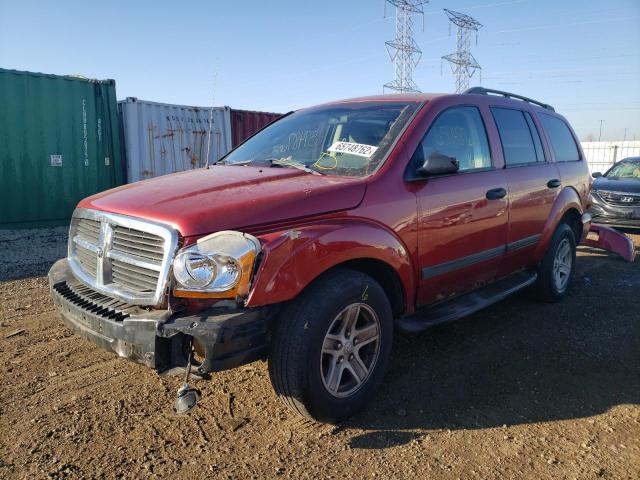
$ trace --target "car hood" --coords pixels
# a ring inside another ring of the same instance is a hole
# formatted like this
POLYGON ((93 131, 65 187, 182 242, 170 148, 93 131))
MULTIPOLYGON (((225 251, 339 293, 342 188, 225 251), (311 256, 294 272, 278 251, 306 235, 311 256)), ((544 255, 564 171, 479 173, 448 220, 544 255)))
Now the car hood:
POLYGON ((207 169, 199 169, 158 177, 109 190, 87 198, 79 203, 78 208, 89 208, 152 220, 173 225, 184 236, 196 236, 227 229, 239 229, 286 221, 314 215, 355 208, 360 204, 366 189, 366 183, 359 178, 313 175, 293 168, 263 168, 244 166, 214 166, 207 169))
POLYGON ((597 190, 604 190, 622 192, 627 193, 640 194, 640 180, 636 179, 620 179, 604 177, 599 177, 593 182, 592 189, 597 190))

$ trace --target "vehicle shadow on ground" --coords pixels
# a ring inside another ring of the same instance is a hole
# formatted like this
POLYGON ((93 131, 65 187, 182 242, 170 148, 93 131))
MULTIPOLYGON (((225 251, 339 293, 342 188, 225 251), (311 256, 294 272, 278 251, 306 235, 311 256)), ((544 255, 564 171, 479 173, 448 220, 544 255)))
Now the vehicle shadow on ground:
POLYGON ((394 342, 394 351, 383 388, 367 410, 355 418, 342 424, 340 428, 360 428, 368 432, 353 437, 351 448, 377 449, 404 444, 439 429, 480 429, 594 416, 620 404, 640 404, 640 324, 632 313, 640 279, 639 260, 632 265, 612 255, 595 256, 580 256, 570 295, 558 304, 538 304, 523 292, 461 321, 435 328, 415 336, 398 335, 394 342))

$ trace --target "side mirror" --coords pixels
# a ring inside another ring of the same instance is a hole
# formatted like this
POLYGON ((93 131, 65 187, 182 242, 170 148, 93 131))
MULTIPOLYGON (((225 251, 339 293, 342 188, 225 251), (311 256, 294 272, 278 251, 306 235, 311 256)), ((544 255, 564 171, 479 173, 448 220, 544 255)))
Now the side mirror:
POLYGON ((450 174, 456 173, 459 169, 459 165, 456 159, 437 152, 432 152, 424 162, 422 166, 417 169, 417 173, 422 176, 426 176, 450 174))
POLYGON ((602 173, 600 172, 594 172, 593 174, 592 172, 592 177, 595 178, 597 178, 602 177, 602 173))

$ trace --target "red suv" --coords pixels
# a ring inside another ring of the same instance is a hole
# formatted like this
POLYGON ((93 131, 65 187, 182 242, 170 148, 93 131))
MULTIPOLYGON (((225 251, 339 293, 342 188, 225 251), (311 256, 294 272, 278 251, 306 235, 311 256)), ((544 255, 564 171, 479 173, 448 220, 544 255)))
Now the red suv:
POLYGON ((100 346, 160 371, 184 371, 188 364, 198 376, 268 358, 271 381, 278 395, 296 412, 320 421, 336 422, 357 412, 381 383, 396 330, 413 332, 462 317, 527 287, 542 301, 556 301, 567 293, 574 268, 576 246, 589 229, 590 217, 586 212, 590 177, 580 146, 568 122, 548 105, 506 92, 475 88, 465 94, 376 96, 340 101, 289 113, 254 135, 213 166, 127 185, 80 201, 71 223, 68 258, 58 261, 49 272, 52 295, 65 324, 100 346))

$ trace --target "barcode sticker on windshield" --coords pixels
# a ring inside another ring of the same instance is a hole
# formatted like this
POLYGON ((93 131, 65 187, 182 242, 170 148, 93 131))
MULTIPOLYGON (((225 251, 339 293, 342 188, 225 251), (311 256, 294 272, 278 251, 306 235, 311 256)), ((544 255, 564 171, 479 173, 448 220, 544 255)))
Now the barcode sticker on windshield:
POLYGON ((327 150, 330 152, 345 153, 364 157, 369 158, 375 153, 378 147, 373 146, 369 145, 349 142, 336 142, 327 150))

